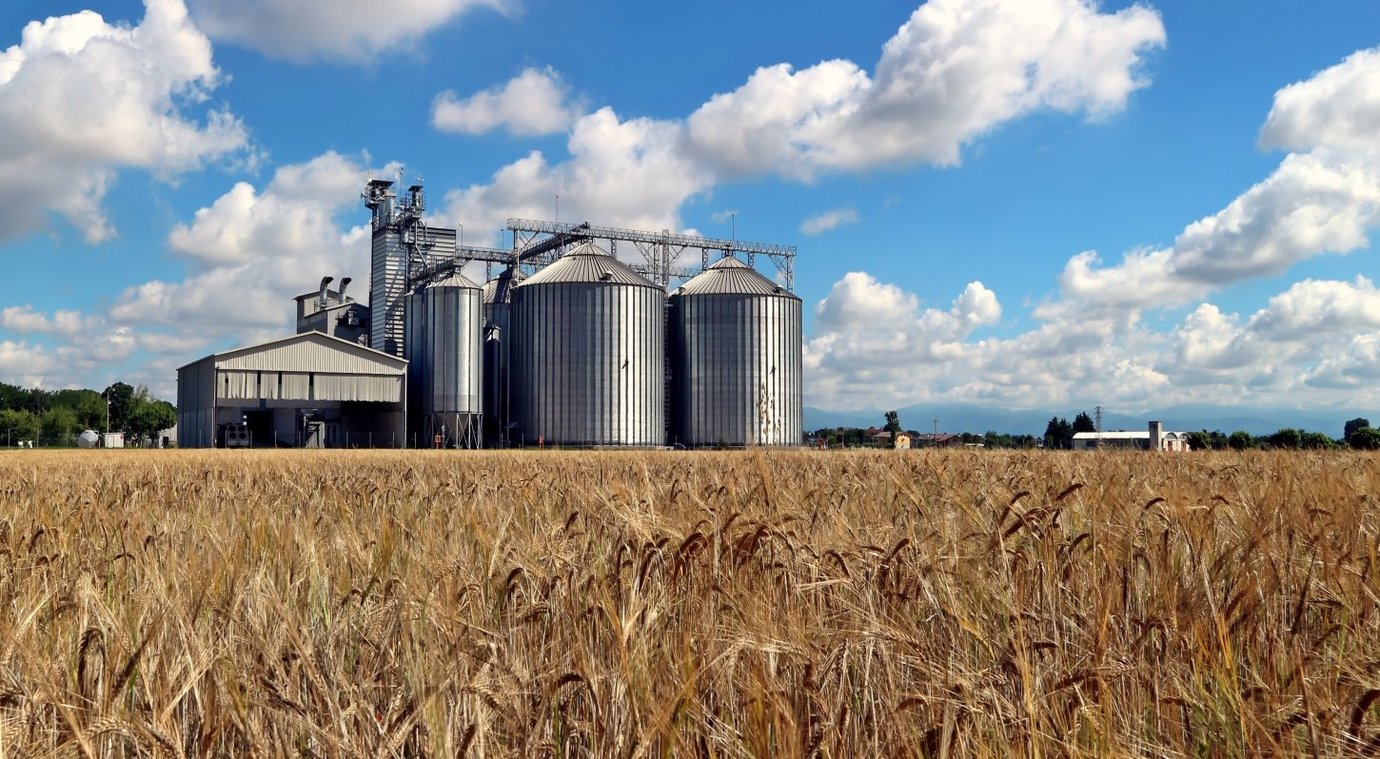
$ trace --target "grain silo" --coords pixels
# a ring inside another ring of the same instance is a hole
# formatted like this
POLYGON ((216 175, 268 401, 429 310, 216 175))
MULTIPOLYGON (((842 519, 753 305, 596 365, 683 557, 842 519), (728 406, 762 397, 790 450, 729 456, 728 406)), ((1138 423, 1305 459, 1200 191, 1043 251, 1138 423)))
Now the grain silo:
POLYGON ((666 444, 665 412, 664 291, 588 240, 512 289, 511 395, 516 444, 658 446, 666 444))
POLYGON ((405 347, 408 360, 409 390, 415 444, 424 447, 479 447, 482 415, 482 326, 481 287, 458 273, 410 293, 407 300, 405 347))
POLYGON ((509 366, 509 352, 511 341, 511 299, 513 287, 522 280, 521 270, 514 267, 508 267, 484 285, 482 298, 484 326, 483 341, 484 403, 484 436, 486 445, 508 445, 507 429, 511 390, 509 366))
POLYGON ((735 258, 725 257, 671 293, 667 344, 671 359, 671 443, 690 447, 766 445, 799 446, 802 433, 802 300, 735 258))

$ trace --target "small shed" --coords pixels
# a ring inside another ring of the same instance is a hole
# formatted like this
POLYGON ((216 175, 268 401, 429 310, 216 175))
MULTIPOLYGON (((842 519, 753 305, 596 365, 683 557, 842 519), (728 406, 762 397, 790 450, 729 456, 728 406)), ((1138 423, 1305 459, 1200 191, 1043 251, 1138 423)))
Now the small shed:
POLYGON ((404 447, 406 442, 406 360, 339 338, 313 331, 207 356, 178 369, 178 447, 252 446, 266 447, 404 447))

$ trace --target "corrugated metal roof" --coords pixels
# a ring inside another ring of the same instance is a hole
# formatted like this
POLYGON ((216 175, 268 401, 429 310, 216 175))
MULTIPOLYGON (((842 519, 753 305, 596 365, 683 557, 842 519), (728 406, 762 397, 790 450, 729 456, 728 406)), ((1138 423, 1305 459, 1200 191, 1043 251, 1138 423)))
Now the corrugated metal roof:
POLYGON ((523 276, 520 270, 513 268, 507 268, 499 276, 486 282, 483 287, 482 303, 491 304, 495 302, 506 303, 511 300, 511 289, 523 280, 523 276))
POLYGON ((183 367, 204 361, 211 361, 217 369, 257 370, 262 371, 290 371, 402 375, 407 364, 405 360, 352 342, 319 332, 306 332, 208 356, 183 367))
POLYGON ((613 257, 593 243, 586 240, 557 260, 516 286, 521 287, 552 283, 599 283, 603 282, 648 287, 659 287, 638 274, 627 265, 613 257))
POLYGON ((480 289, 481 286, 463 275, 457 271, 444 278, 428 285, 429 288, 446 287, 455 287, 475 289, 480 289))
POLYGON ((747 295, 779 296, 798 300, 800 298, 769 279, 746 264, 733 257, 726 257, 718 261, 674 291, 673 296, 730 294, 747 295))

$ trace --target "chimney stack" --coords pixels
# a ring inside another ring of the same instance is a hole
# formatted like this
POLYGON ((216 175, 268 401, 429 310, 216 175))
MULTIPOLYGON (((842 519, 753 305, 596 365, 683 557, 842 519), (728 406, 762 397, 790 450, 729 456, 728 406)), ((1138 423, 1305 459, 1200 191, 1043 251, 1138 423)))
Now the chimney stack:
POLYGON ((350 277, 345 277, 340 280, 339 297, 342 304, 346 302, 346 288, 353 279, 350 277))

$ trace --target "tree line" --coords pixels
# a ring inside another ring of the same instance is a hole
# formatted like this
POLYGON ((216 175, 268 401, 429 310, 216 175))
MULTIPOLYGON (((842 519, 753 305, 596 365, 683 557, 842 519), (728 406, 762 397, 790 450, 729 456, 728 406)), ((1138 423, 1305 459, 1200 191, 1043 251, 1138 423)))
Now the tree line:
POLYGON ((173 427, 177 420, 176 408, 171 404, 152 396, 145 386, 135 387, 123 382, 116 382, 100 392, 88 389, 69 389, 50 391, 39 388, 26 388, 0 383, 0 445, 13 446, 20 441, 34 441, 35 445, 51 447, 74 446, 77 433, 87 429, 102 431, 108 430, 124 433, 127 443, 134 445, 155 440, 160 431, 173 427))
MULTIPOLYGON (((1219 430, 1204 430, 1184 433, 1192 450, 1302 449, 1314 450, 1349 447, 1362 450, 1380 450, 1380 431, 1373 427, 1367 419, 1359 417, 1345 423, 1342 437, 1334 439, 1323 433, 1292 428, 1283 428, 1271 434, 1257 436, 1242 430, 1226 433, 1219 430)), ((1096 426, 1093 420, 1085 411, 1076 416, 1071 425, 1065 418, 1054 417, 1048 422, 1043 438, 1044 447, 1052 449, 1072 449, 1074 434, 1081 432, 1096 432, 1096 426)))
MULTIPOLYGON (((1240 430, 1229 433, 1204 430, 1185 433, 1191 450, 1303 449, 1314 450, 1350 447, 1361 450, 1380 450, 1380 429, 1374 428, 1366 418, 1359 417, 1345 422, 1342 438, 1334 439, 1323 433, 1291 428, 1283 428, 1273 433, 1259 436, 1240 430)), ((952 434, 954 441, 966 445, 981 445, 988 448, 1042 448, 1056 450, 1072 450, 1074 435, 1081 432, 1096 432, 1096 422, 1087 412, 1079 412, 1072 422, 1057 416, 1050 419, 1042 436, 1005 434, 991 431, 982 434, 967 432, 952 434)), ((807 434, 808 441, 822 441, 830 447, 880 447, 871 435, 879 428, 836 427, 819 429, 807 434)), ((887 411, 883 417, 884 425, 881 430, 893 435, 904 432, 912 438, 912 447, 922 447, 929 443, 929 438, 914 430, 903 430, 897 411, 887 411)))

